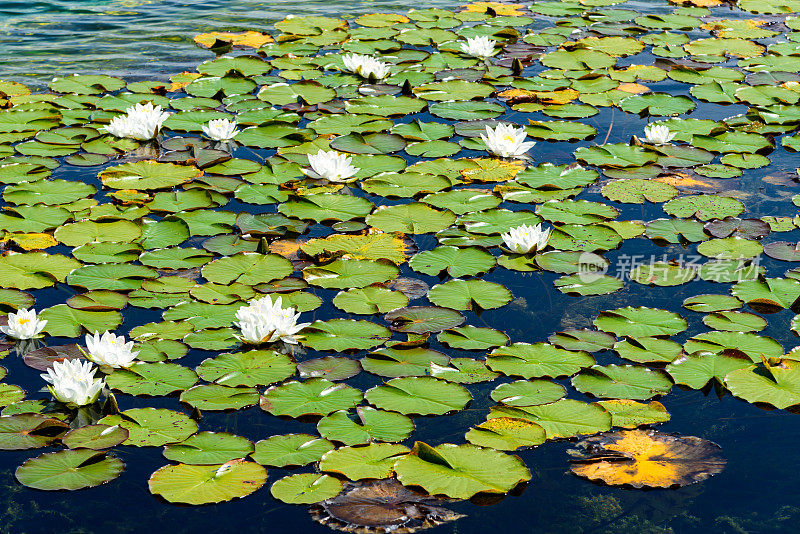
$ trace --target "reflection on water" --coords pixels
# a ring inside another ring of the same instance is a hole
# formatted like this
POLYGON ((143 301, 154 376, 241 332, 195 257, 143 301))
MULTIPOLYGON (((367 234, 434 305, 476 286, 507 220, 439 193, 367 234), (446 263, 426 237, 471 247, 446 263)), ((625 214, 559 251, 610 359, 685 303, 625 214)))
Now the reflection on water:
MULTIPOLYGON (((45 85, 56 73, 73 73, 84 74, 100 72, 133 80, 148 78, 163 79, 174 73, 193 69, 200 62, 213 57, 211 53, 195 46, 191 37, 202 32, 228 30, 268 30, 272 23, 290 14, 349 16, 369 12, 408 11, 409 4, 400 0, 52 0, 30 2, 22 0, 0 0, 0 72, 3 78, 45 85)), ((423 7, 453 8, 462 2, 452 0, 426 0, 423 7)))

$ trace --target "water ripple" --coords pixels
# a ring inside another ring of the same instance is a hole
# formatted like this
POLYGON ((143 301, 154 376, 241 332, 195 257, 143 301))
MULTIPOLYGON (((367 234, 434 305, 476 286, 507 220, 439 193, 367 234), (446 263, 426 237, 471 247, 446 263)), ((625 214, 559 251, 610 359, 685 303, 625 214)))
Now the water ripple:
MULTIPOLYGON (((409 4, 396 0, 273 0, 267 1, 245 0, 205 0, 188 2, 176 0, 56 0, 36 1, 0 0, 0 78, 16 80, 34 86, 44 86, 53 76, 71 73, 84 74, 102 72, 131 80, 150 79, 165 79, 173 73, 193 69, 200 62, 214 55, 195 46, 191 38, 198 33, 219 30, 266 30, 289 14, 304 15, 348 16, 374 12, 406 12, 409 4)), ((462 3, 455 0, 426 0, 425 7, 453 8, 462 3)))

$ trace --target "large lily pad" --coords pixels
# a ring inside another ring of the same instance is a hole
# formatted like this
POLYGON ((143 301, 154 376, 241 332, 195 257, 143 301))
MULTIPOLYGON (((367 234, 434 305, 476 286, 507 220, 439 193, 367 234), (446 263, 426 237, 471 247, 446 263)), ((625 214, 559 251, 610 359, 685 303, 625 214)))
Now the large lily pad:
POLYGON ((321 459, 319 466, 321 471, 339 474, 351 480, 359 480, 368 478, 375 479, 387 478, 392 474, 395 461, 409 452, 409 448, 403 445, 387 443, 375 443, 363 446, 347 446, 327 452, 321 459))
POLYGON ((325 452, 334 448, 333 444, 327 440, 306 434, 289 434, 272 436, 255 444, 255 449, 251 456, 255 461, 263 465, 280 467, 305 465, 319 460, 325 452))
POLYGON ((594 358, 586 352, 565 350, 546 343, 529 344, 525 343, 515 343, 509 346, 495 349, 487 356, 487 365, 491 370, 500 372, 512 376, 521 376, 527 379, 538 377, 552 377, 569 376, 574 374, 583 368, 592 366, 595 362, 594 358))
POLYGON ((380 409, 394 411, 404 414, 429 415, 439 415, 463 409, 472 400, 472 396, 467 389, 462 386, 431 377, 405 377, 390 380, 383 385, 374 387, 366 392, 365 396, 366 400, 380 409))
POLYGON ((147 482, 151 493, 158 495, 171 502, 197 505, 222 502, 246 496, 263 486, 267 477, 267 471, 260 464, 243 460, 233 460, 221 465, 193 465, 181 464, 164 466, 154 473, 147 482))
POLYGON ((197 423, 184 414, 166 409, 146 408, 133 408, 116 415, 109 415, 100 419, 97 423, 112 426, 117 425, 129 431, 129 437, 123 444, 140 447, 149 446, 159 446, 171 443, 181 442, 197 431, 198 427, 197 423))
POLYGON ((673 384, 665 372, 644 367, 625 365, 609 365, 607 366, 594 366, 581 372, 572 379, 572 385, 579 391, 590 394, 596 397, 629 399, 636 400, 646 400, 658 395, 668 394, 673 384))
POLYGON ((25 486, 42 490, 76 490, 100 485, 108 482, 119 476, 124 468, 124 463, 120 460, 103 452, 87 449, 75 449, 43 454, 39 457, 28 460, 16 470, 15 475, 18 481, 25 486))
POLYGON ((530 479, 530 472, 518 457, 468 444, 462 445, 445 444, 433 447, 421 442, 416 442, 410 453, 396 461, 394 468, 399 481, 405 485, 421 486, 429 493, 465 499, 482 492, 503 494, 509 492, 518 484, 530 479))
POLYGON ((260 407, 265 411, 274 415, 284 415, 292 417, 299 417, 305 415, 327 415, 337 410, 348 409, 358 404, 362 399, 362 393, 357 389, 344 384, 336 384, 322 378, 312 378, 304 382, 290 381, 278 386, 273 386, 266 390, 261 398, 260 407))

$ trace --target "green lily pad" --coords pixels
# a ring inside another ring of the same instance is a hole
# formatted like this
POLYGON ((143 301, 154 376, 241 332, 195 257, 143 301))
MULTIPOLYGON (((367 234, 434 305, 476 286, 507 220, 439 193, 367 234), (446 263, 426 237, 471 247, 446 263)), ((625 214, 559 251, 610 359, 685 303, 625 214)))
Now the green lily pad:
POLYGON ((312 378, 303 382, 291 381, 267 389, 261 399, 260 404, 261 409, 274 415, 283 415, 296 418, 306 415, 319 415, 324 416, 338 410, 345 410, 353 407, 360 403, 363 397, 360 390, 344 384, 337 384, 321 378, 312 378))
POLYGON ((464 436, 467 441, 474 445, 500 450, 514 450, 525 447, 534 447, 546 441, 546 431, 536 423, 525 419, 506 417, 496 417, 488 420, 470 429, 464 436))
POLYGON ((662 404, 656 401, 645 403, 624 399, 617 399, 596 402, 612 415, 612 426, 632 429, 640 426, 653 424, 667 422, 671 419, 670 415, 662 404))
POLYGON ((399 270, 395 264, 387 260, 336 259, 332 262, 321 266, 310 266, 303 270, 303 277, 309 284, 329 289, 363 288, 373 284, 387 282, 397 277, 399 270))
POLYGON ((198 379, 197 374, 192 370, 177 364, 171 363, 159 362, 155 363, 142 363, 133 365, 126 369, 115 369, 106 379, 106 383, 109 387, 131 395, 137 395, 160 396, 188 389, 194 385, 198 379))
POLYGON ((627 307, 614 310, 601 311, 594 324, 598 329, 621 336, 639 337, 644 336, 669 336, 679 333, 687 328, 687 322, 679 314, 664 310, 642 307, 627 307))
POLYGON ((410 260, 409 264, 415 271, 434 276, 444 272, 455 278, 466 276, 473 276, 487 272, 495 266, 496 260, 489 252, 477 247, 466 247, 440 246, 432 250, 419 253, 410 260))
POLYGON ((163 456, 169 460, 181 463, 195 465, 217 465, 226 463, 233 460, 244 458, 255 451, 253 443, 244 437, 222 432, 202 432, 191 436, 181 443, 165 445, 163 456))
POLYGON ((464 322, 465 317, 455 310, 439 307, 413 306, 394 310, 385 315, 384 319, 390 323, 390 328, 395 331, 407 333, 423 334, 431 332, 438 332, 459 326, 464 322))
POLYGON ((12 253, 0 257, 0 285, 5 288, 10 288, 23 290, 28 289, 39 289, 52 286, 59 282, 64 282, 68 274, 81 266, 80 262, 59 254, 50 255, 42 252, 29 252, 24 254, 12 253))
POLYGON ((449 412, 463 409, 472 399, 472 395, 462 386, 434 378, 425 376, 419 377, 395 378, 380 386, 375 387, 367 391, 365 395, 366 400, 378 408, 398 412, 402 414, 433 415, 441 415, 449 412))
POLYGON ((77 428, 70 431, 61 438, 62 443, 70 449, 86 448, 96 450, 108 449, 117 445, 123 442, 128 438, 129 434, 127 430, 118 426, 96 425, 89 425, 77 428))
POLYGON ((334 445, 326 439, 306 434, 289 434, 287 435, 278 435, 256 442, 254 451, 251 455, 252 459, 263 465, 279 467, 306 465, 317 461, 328 451, 333 449, 334 445))
POLYGON ((501 307, 511 301, 513 297, 510 291, 501 285, 496 283, 473 279, 469 280, 456 279, 432 287, 427 296, 434 305, 460 310, 469 310, 474 308, 487 309, 492 309, 501 307))
POLYGON ((641 336, 639 337, 629 337, 624 340, 615 343, 613 349, 621 357, 639 363, 667 363, 671 362, 681 355, 683 351, 682 346, 678 343, 671 340, 654 337, 641 336))
POLYGON ((344 476, 350 480, 359 480, 367 478, 378 479, 388 478, 393 473, 393 466, 397 459, 410 451, 407 446, 388 443, 373 443, 368 445, 358 446, 347 446, 327 452, 322 458, 319 465, 321 471, 339 474, 344 476))
POLYGON ((684 350, 689 354, 699 351, 705 351, 717 354, 732 350, 745 354, 750 357, 753 362, 760 362, 762 358, 781 358, 784 353, 783 347, 775 339, 749 332, 711 331, 695 335, 684 343, 684 350))
POLYGON ((328 321, 317 321, 303 330, 304 334, 301 344, 316 350, 335 350, 340 351, 361 349, 362 350, 373 348, 382 344, 391 337, 391 332, 383 326, 364 320, 340 319, 332 319, 328 321))
POLYGON ((575 157, 580 160, 588 164, 613 167, 640 167, 656 161, 657 157, 655 153, 646 151, 640 147, 634 147, 624 144, 605 144, 591 147, 581 147, 575 151, 575 157))
POLYGON ((409 437, 414 428, 413 420, 403 414, 366 407, 357 407, 356 411, 357 421, 350 417, 347 411, 343 410, 337 411, 321 419, 317 425, 317 429, 323 437, 349 445, 365 444, 374 441, 396 442, 401 441, 409 437))
POLYGON ((454 213, 448 210, 440 211, 422 203, 413 203, 393 206, 381 206, 365 219, 368 224, 384 232, 401 232, 409 234, 421 234, 440 231, 449 226, 455 221, 456 217, 454 213))
POLYGON ((129 438, 122 444, 140 447, 149 446, 160 446, 170 443, 181 442, 197 431, 198 426, 196 422, 184 414, 166 409, 147 408, 135 408, 124 411, 119 414, 106 416, 99 420, 98 424, 113 426, 117 425, 129 431, 129 438))
POLYGON ((249 495, 264 485, 268 473, 260 464, 243 460, 234 460, 221 465, 189 465, 185 464, 167 465, 154 472, 147 483, 152 494, 158 495, 170 502, 196 505, 223 502, 249 495))
POLYGON ((694 269, 680 266, 672 263, 659 261, 647 264, 640 264, 633 268, 629 273, 630 279, 639 283, 647 285, 666 286, 675 286, 690 282, 697 275, 694 269))
POLYGON ((515 343, 509 346, 495 349, 487 355, 487 365, 491 370, 499 372, 509 376, 521 376, 527 379, 542 377, 551 377, 570 376, 587 367, 594 365, 595 361, 593 357, 584 351, 573 351, 562 349, 546 343, 515 343))
POLYGON ((213 261, 202 268, 203 277, 210 282, 227 285, 236 282, 246 285, 255 285, 268 282, 288 276, 294 270, 290 262, 283 257, 273 254, 262 254, 243 252, 232 256, 227 256, 213 261))
POLYGON ((132 163, 127 163, 114 167, 110 167, 102 171, 99 176, 105 186, 115 189, 128 189, 147 190, 164 189, 174 187, 189 182, 195 178, 202 176, 203 172, 192 167, 178 165, 170 163, 161 163, 149 160, 132 163))
POLYGON ((711 313, 702 319, 705 325, 715 330, 745 332, 754 332, 762 330, 767 327, 767 320, 757 315, 745 312, 725 311, 720 311, 711 313))
POLYGON ((385 377, 424 376, 428 373, 431 364, 447 365, 451 359, 444 354, 430 349, 418 347, 410 348, 384 348, 369 354, 361 359, 361 365, 364 370, 385 377))
POLYGON ((241 353, 222 354, 216 357, 204 360, 196 369, 199 376, 204 380, 227 386, 245 386, 249 387, 269 385, 284 380, 294 374, 296 366, 288 356, 268 350, 253 350, 241 353))
POLYGON ((421 442, 416 442, 410 453, 398 459, 394 466, 399 481, 405 485, 419 486, 432 495, 446 495, 453 498, 467 499, 478 493, 507 493, 520 483, 530 479, 530 473, 520 458, 497 451, 468 444, 461 445, 445 444, 433 447, 421 442))
POLYGON ((500 331, 489 328, 476 327, 468 325, 461 327, 453 328, 442 332, 437 335, 437 340, 441 343, 452 348, 464 350, 484 350, 505 345, 508 341, 508 336, 500 331))
POLYGON ((359 362, 346 357, 342 357, 326 356, 326 357, 303 361, 297 365, 297 372, 301 378, 323 378, 332 381, 344 380, 353 377, 360 373, 362 369, 359 362))
POLYGON ((765 366, 753 366, 732 370, 725 376, 725 386, 734 395, 752 403, 762 403, 783 409, 800 404, 800 362, 792 360, 782 360, 776 364, 765 364, 765 366))
POLYGON ((616 338, 608 333, 600 331, 588 329, 570 329, 551 335, 548 341, 555 346, 569 350, 578 351, 595 352, 605 350, 612 348, 615 342, 616 338))
POLYGON ((676 384, 684 385, 694 389, 703 389, 712 379, 720 384, 724 383, 726 375, 733 370, 746 368, 752 366, 752 360, 741 353, 725 353, 715 354, 708 352, 701 352, 695 354, 687 355, 677 359, 668 365, 666 369, 676 384))
POLYGON ((291 504, 310 504, 318 502, 334 497, 340 493, 344 486, 343 482, 328 475, 312 473, 303 473, 284 477, 275 482, 270 489, 272 496, 283 502, 291 504))
POLYGON ((716 219, 723 219, 730 216, 736 217, 743 212, 745 208, 741 201, 733 198, 706 194, 708 195, 685 196, 674 199, 666 203, 663 207, 665 212, 675 217, 695 217, 700 220, 705 221, 716 219))
POLYGON ((484 361, 467 358, 451 358, 448 366, 442 366, 435 363, 431 363, 428 372, 431 376, 459 384, 470 384, 494 380, 499 374, 488 369, 484 361))
POLYGON ((601 193, 608 199, 619 202, 641 204, 648 202, 660 203, 668 201, 672 199, 678 195, 678 190, 673 186, 669 184, 651 180, 635 179, 626 179, 624 180, 615 180, 603 186, 601 193))
POLYGON ((624 282, 616 277, 594 273, 583 273, 585 274, 571 275, 564 276, 554 281, 555 287, 563 293, 571 295, 595 295, 608 294, 619 290, 624 286, 624 282))
POLYGON ((739 309, 742 305, 742 301, 735 297, 727 295, 708 294, 706 295, 698 295, 694 297, 690 297, 684 300, 683 306, 693 311, 710 313, 719 311, 739 309))
POLYGON ((258 392, 255 388, 241 387, 231 387, 215 384, 201 384, 188 389, 183 392, 180 397, 181 401, 195 408, 202 410, 227 410, 232 409, 237 410, 257 404, 259 401, 259 396, 258 392))
POLYGON ((492 407, 488 418, 507 417, 526 419, 536 423, 545 429, 547 435, 547 439, 566 438, 606 431, 611 428, 611 416, 602 406, 583 402, 571 399, 562 399, 553 403, 538 406, 520 407, 492 407))
POLYGON ((548 380, 522 380, 513 382, 502 384, 495 388, 490 395, 493 400, 499 403, 509 406, 531 406, 551 403, 560 399, 566 395, 566 389, 561 385, 548 380))
POLYGON ((403 293, 378 286, 370 286, 363 288, 355 288, 341 292, 334 297, 333 304, 338 308, 348 313, 363 314, 370 314, 385 313, 394 309, 406 306, 408 303, 408 298, 403 293))
POLYGON ((609 365, 607 366, 595 366, 582 370, 579 374, 572 378, 572 385, 580 392, 590 394, 595 397, 608 398, 616 398, 636 400, 646 400, 658 395, 663 395, 669 392, 672 386, 672 382, 666 374, 659 370, 653 370, 647 367, 626 365, 609 365))
POLYGON ((800 282, 791 279, 775 278, 765 278, 761 280, 746 280, 738 282, 731 288, 732 295, 756 308, 766 308, 770 310, 793 307, 800 295, 800 282))
POLYGON ((31 413, 23 413, 7 416, 4 409, 4 416, 0 418, 0 450, 22 450, 43 447, 54 441, 69 430, 69 425, 59 420, 42 415, 31 413))
POLYGON ((47 453, 35 458, 29 459, 16 470, 15 476, 20 483, 31 488, 50 491, 55 490, 76 490, 100 485, 108 482, 118 477, 124 469, 124 463, 116 457, 110 456, 104 452, 87 449, 77 449, 47 453))

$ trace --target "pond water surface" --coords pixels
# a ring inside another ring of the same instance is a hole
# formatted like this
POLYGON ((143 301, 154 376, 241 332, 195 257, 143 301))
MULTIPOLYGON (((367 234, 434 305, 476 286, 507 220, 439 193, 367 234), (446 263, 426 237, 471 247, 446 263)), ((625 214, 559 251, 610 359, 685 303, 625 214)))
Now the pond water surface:
MULTIPOLYGON (((431 531, 456 534, 511 533, 788 533, 800 531, 800 472, 796 467, 800 428, 797 416, 782 410, 764 410, 721 392, 674 389, 660 400, 673 417, 658 430, 702 437, 720 444, 728 462, 724 472, 703 482, 674 490, 633 490, 594 485, 568 473, 570 441, 549 442, 535 449, 517 452, 533 474, 526 490, 483 507, 465 501, 449 505, 467 517, 431 531)), ((174 73, 191 70, 214 55, 192 44, 194 34, 217 30, 272 30, 272 24, 290 14, 352 17, 365 12, 407 11, 408 4, 390 0, 358 1, 315 0, 258 2, 241 0, 76 2, 52 1, 0 1, 0 77, 42 88, 54 75, 102 73, 130 80, 165 79, 174 73)), ((305 506, 284 505, 270 496, 267 486, 242 500, 200 507, 170 505, 150 494, 146 481, 165 461, 159 448, 116 447, 115 453, 127 463, 125 473, 109 484, 72 493, 34 491, 20 486, 14 479, 14 469, 33 455, 28 451, 0 453, 0 532, 7 534, 89 534, 112 533, 188 534, 330 532, 327 527, 312 522, 305 506)), ((503 330, 513 342, 540 342, 564 328, 589 327, 599 311, 625 306, 646 306, 676 311, 689 319, 689 329, 674 338, 679 343, 705 330, 700 314, 680 308, 684 298, 705 293, 727 293, 727 286, 698 280, 666 290, 628 282, 622 291, 606 295, 575 298, 554 289, 555 273, 518 273, 499 268, 482 277, 510 288, 516 300, 507 306, 481 313, 465 312, 467 324, 503 330)), ((632 134, 639 134, 648 121, 602 107, 600 113, 582 122, 597 127, 598 138, 576 143, 540 143, 530 152, 537 162, 572 163, 575 148, 603 142, 628 142, 632 134)), ((762 183, 763 176, 796 169, 799 157, 778 146, 770 155, 772 166, 745 172, 739 183, 748 209, 741 217, 796 216, 796 208, 762 183)), ((200 429, 231 432, 256 441, 275 434, 315 433, 314 423, 271 417, 255 407, 230 413, 204 412, 200 429)), ((466 410, 448 417, 416 417, 413 441, 463 443, 464 430, 482 421, 493 402, 488 395, 497 382, 468 386, 475 399, 466 410)), ((680 244, 663 249, 644 239, 632 239, 605 255, 614 270, 627 257, 682 253, 680 244)), ((788 326, 794 312, 787 310, 766 316, 770 325, 761 334, 775 338, 787 351, 797 343, 788 326)), ((2 361, 12 379, 32 396, 42 385, 38 375, 11 355, 2 361)), ((664 216, 660 205, 619 205, 621 220, 652 220, 664 216)), ((119 395, 121 408, 154 406, 186 411, 176 397, 151 399, 119 395)), ((700 103, 690 117, 718 120, 747 110, 746 106, 724 106, 700 103)), ((61 283, 57 287, 36 292, 38 309, 62 303, 77 290, 61 283)), ((329 304, 336 291, 313 289, 327 305, 303 316, 306 321, 349 317, 329 304)), ((62 164, 52 177, 82 180, 100 187, 96 168, 84 169, 62 164)), ((161 318, 161 311, 127 309, 121 332, 161 318)), ((665 13, 674 9, 665 2, 630 2, 622 7, 665 13)), ((670 80, 646 84, 653 90, 688 95, 685 85, 670 80)), ((364 372, 347 383, 364 390, 381 383, 382 379, 364 372)), ((217 353, 193 349, 180 363, 192 367, 217 353)), ((764 258, 768 276, 779 276, 792 265, 764 258)), ((404 264, 400 275, 419 278, 432 286, 441 280, 416 273, 404 264)), ((482 357, 473 353, 449 349, 432 340, 431 347, 453 356, 482 357)), ((420 251, 436 247, 436 240, 431 235, 415 237, 420 251)), ((287 474, 308 471, 270 468, 268 485, 287 474)), ((233 200, 224 209, 235 211, 267 211, 233 200)), ((510 112, 504 117, 520 123, 543 116, 510 112)), ((608 201, 591 187, 578 198, 599 202, 608 201)), ((456 8, 450 0, 429 0, 424 7, 456 8)), ((271 151, 242 148, 235 156, 270 155, 271 151)), ((598 364, 619 363, 610 352, 598 355, 598 364)), ((437 119, 426 113, 399 121, 437 119)), ((482 153, 466 149, 458 157, 478 157, 482 153)), ((311 236, 327 235, 329 228, 313 228, 311 236)), ((571 388, 568 397, 592 401, 571 388)), ((780 239, 796 240, 800 235, 796 229, 780 239)), ((725 8, 715 8, 714 15, 731 16, 725 8)), ((62 246, 47 251, 68 254, 70 249, 62 246)), ((309 350, 304 359, 328 354, 309 350)), ((532 209, 523 203, 508 209, 532 209)), ((366 318, 381 323, 380 315, 366 318)))

